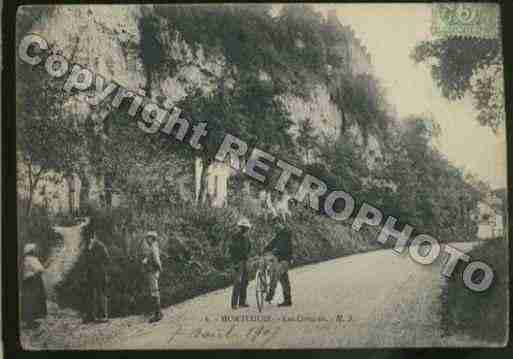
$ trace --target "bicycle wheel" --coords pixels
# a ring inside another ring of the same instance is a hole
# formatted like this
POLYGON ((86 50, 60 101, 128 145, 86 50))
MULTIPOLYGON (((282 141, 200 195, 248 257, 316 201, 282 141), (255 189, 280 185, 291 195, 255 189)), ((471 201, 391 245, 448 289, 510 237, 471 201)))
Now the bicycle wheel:
POLYGON ((263 280, 264 273, 262 273, 259 269, 256 274, 256 290, 255 288, 257 307, 260 313, 261 312, 262 312, 263 307, 266 293, 266 286, 263 280))

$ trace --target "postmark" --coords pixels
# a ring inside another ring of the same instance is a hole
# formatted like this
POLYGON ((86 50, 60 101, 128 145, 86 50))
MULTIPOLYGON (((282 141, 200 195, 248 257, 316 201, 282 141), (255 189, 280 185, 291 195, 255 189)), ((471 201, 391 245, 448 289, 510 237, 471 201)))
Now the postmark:
POLYGON ((442 37, 472 37, 488 39, 494 39, 499 37, 499 8, 497 4, 448 3, 440 3, 438 4, 433 4, 431 29, 433 36, 442 37))

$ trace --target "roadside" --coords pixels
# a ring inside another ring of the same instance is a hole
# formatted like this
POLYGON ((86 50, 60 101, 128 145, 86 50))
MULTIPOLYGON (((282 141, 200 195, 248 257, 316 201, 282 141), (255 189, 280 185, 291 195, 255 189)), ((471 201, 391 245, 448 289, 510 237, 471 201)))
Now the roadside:
MULTIPOLYGON (((412 347, 451 346, 450 338, 444 338, 441 326, 441 289, 440 262, 427 266, 418 264, 410 259, 408 255, 396 255, 390 250, 379 250, 362 254, 358 254, 298 268, 290 272, 291 281, 293 285, 293 308, 277 308, 274 304, 265 308, 262 315, 271 317, 271 321, 223 321, 224 316, 236 316, 254 317, 259 315, 254 304, 253 295, 249 295, 251 307, 241 311, 231 311, 228 307, 230 290, 226 289, 193 299, 166 311, 166 317, 157 327, 145 326, 129 335, 122 333, 114 341, 107 344, 108 349, 129 349, 256 348, 303 348, 412 347), (305 318, 321 318, 313 321, 305 318)), ((475 243, 451 243, 455 247, 463 251, 471 250, 475 243)), ((247 291, 254 293, 253 282, 247 291)))
POLYGON ((468 252, 471 257, 491 265, 494 270, 494 282, 489 289, 481 293, 473 292, 465 287, 462 278, 462 267, 457 267, 452 279, 448 281, 444 281, 441 296, 442 305, 443 329, 446 336, 452 337, 455 345, 464 340, 466 345, 470 342, 475 342, 489 346, 506 346, 508 335, 508 322, 504 319, 509 317, 508 304, 509 293, 508 285, 509 281, 507 256, 508 250, 508 242, 501 238, 487 241, 468 252))
MULTIPOLYGON (((229 308, 230 288, 210 292, 164 309, 164 320, 155 324, 148 324, 145 316, 139 315, 111 319, 107 324, 84 325, 76 314, 60 311, 50 314, 38 338, 33 337, 34 348, 63 349, 137 349, 214 348, 229 347, 233 348, 325 347, 345 347, 442 346, 451 345, 453 340, 444 336, 441 324, 441 300, 442 282, 439 265, 423 266, 413 262, 407 255, 395 256, 391 250, 378 250, 299 267, 290 272, 293 289, 294 306, 290 308, 278 308, 274 305, 264 308, 264 314, 276 318, 271 322, 224 322, 220 319, 225 315, 258 315, 254 300, 254 280, 248 289, 250 308, 233 312, 229 308), (295 321, 298 315, 304 317, 324 317, 326 321, 319 322, 295 321), (337 322, 336 315, 344 316, 346 322, 337 322), (229 331, 233 325, 236 332, 229 331), (284 317, 293 319, 284 322, 284 317), (251 332, 256 335, 244 335, 251 332)), ((459 249, 465 251, 472 250, 474 243, 456 243, 459 249)), ((275 302, 282 300, 279 294, 275 302)))

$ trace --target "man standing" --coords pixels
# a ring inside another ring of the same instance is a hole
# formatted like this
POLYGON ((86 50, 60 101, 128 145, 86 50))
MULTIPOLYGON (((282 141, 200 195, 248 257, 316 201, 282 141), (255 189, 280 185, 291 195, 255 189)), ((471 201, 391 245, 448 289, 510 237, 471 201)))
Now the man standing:
POLYGON ((162 264, 160 258, 160 254, 157 231, 149 231, 143 240, 142 253, 142 263, 147 282, 154 311, 154 316, 148 321, 151 323, 158 322, 163 318, 163 314, 161 310, 161 304, 159 286, 159 278, 162 271, 162 264))
POLYGON ((85 254, 87 290, 88 294, 87 299, 88 299, 86 316, 83 323, 94 322, 104 323, 108 322, 108 301, 107 297, 108 275, 108 267, 110 263, 110 256, 106 247, 102 242, 98 240, 93 224, 89 224, 85 232, 86 243, 85 254))
POLYGON ((271 302, 274 296, 278 280, 279 280, 282 287, 284 301, 277 306, 292 306, 291 293, 291 289, 288 271, 289 266, 292 259, 292 247, 291 232, 281 221, 280 217, 276 216, 273 220, 273 223, 277 229, 277 233, 271 242, 264 249, 265 252, 270 251, 276 256, 278 262, 275 267, 271 276, 271 281, 269 291, 266 297, 266 302, 271 302))
POLYGON ((241 219, 237 224, 239 230, 232 240, 229 249, 230 256, 235 268, 235 273, 231 304, 232 309, 237 309, 237 306, 242 307, 250 307, 246 302, 248 281, 248 273, 247 262, 251 246, 248 235, 251 225, 247 219, 241 219))

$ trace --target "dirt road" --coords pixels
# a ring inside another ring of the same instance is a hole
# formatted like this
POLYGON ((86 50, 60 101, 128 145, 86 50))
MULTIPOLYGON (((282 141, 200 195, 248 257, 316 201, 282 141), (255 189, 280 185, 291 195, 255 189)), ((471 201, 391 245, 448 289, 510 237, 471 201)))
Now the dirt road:
MULTIPOLYGON (((278 308, 275 304, 281 300, 281 287, 272 305, 267 306, 261 314, 257 312, 254 295, 254 282, 250 283, 248 290, 250 308, 233 311, 229 308, 230 288, 209 293, 165 309, 165 317, 161 322, 149 325, 144 315, 113 319, 107 324, 82 324, 79 314, 69 309, 60 309, 50 299, 48 316, 37 331, 21 331, 22 346, 28 349, 146 349, 203 348, 364 347, 457 345, 463 342, 447 342, 440 328, 440 294, 444 279, 440 277, 440 264, 425 266, 414 263, 407 255, 397 256, 389 249, 341 258, 300 268, 290 271, 294 305, 290 308, 278 308)), ((80 240, 80 226, 56 228, 63 236, 63 246, 55 250, 52 261, 45 275, 45 281, 51 296, 55 286, 77 258, 80 240)), ((462 251, 469 251, 475 244, 470 243, 455 244, 462 251)))
MULTIPOLYGON (((139 322, 119 332, 114 339, 105 344, 103 348, 120 349, 226 348, 378 347, 397 346, 434 346, 447 345, 440 328, 440 295, 443 279, 440 274, 440 259, 432 265, 423 266, 412 261, 407 255, 396 255, 390 249, 355 255, 292 270, 290 274, 293 291, 293 308, 279 308, 274 305, 269 306, 259 315, 255 303, 253 281, 248 290, 250 308, 233 311, 228 306, 231 288, 210 293, 185 302, 165 310, 165 318, 159 323, 151 325, 139 322)), ((462 243, 454 245, 464 251, 470 250, 475 243, 462 243)), ((279 296, 274 302, 281 301, 279 296)))

